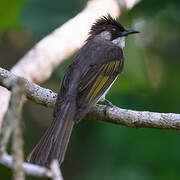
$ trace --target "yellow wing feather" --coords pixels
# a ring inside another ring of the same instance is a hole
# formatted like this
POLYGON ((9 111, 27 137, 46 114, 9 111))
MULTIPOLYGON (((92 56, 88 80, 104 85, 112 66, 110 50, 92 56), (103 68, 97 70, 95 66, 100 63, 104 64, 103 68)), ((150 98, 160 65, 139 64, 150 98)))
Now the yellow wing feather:
POLYGON ((100 67, 98 72, 90 79, 84 87, 83 89, 87 87, 95 80, 95 81, 92 86, 87 96, 86 97, 86 101, 89 103, 94 100, 94 99, 97 95, 99 92, 103 87, 108 80, 111 75, 115 72, 118 67, 119 66, 121 65, 121 61, 112 61, 112 62, 105 64, 104 64, 100 67))
POLYGON ((93 98, 94 100, 94 98, 100 90, 104 85, 108 79, 110 77, 108 76, 99 75, 97 79, 93 85, 89 93, 86 98, 86 99, 89 103, 93 98))

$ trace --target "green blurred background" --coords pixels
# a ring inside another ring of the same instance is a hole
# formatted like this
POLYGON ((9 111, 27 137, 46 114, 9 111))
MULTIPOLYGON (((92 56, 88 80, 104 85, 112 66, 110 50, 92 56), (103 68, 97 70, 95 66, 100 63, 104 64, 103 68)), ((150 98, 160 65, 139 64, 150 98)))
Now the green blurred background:
MULTIPOLYGON (((125 69, 111 89, 107 97, 114 104, 120 107, 137 110, 144 110, 160 112, 171 112, 180 113, 180 5, 180 0, 144 0, 136 6, 130 11, 124 13, 120 18, 120 22, 127 28, 133 28, 142 32, 140 34, 128 37, 125 50, 125 69)), ((62 171, 65 179, 72 180, 94 180, 98 179, 109 180, 113 179, 134 180, 180 180, 180 132, 169 130, 141 129, 136 129, 115 125, 108 123, 84 120, 75 126, 68 149, 65 161, 62 166, 62 171)), ((76 1, 72 0, 51 0, 18 0, 14 1, 10 0, 0 0, 0 67, 9 69, 37 42, 49 33, 75 15, 84 8, 87 0, 80 0, 76 1)), ((52 110, 43 107, 32 102, 27 102, 23 110, 23 126, 25 157, 26 157, 41 137, 51 120, 52 110)), ((55 91, 59 89, 59 84, 67 66, 72 59, 72 57, 56 68, 56 69, 49 80, 41 85, 55 91)), ((11 171, 0 164, 0 179, 11 179, 11 171)), ((30 177, 28 175, 27 180, 35 180, 40 178, 30 177)))

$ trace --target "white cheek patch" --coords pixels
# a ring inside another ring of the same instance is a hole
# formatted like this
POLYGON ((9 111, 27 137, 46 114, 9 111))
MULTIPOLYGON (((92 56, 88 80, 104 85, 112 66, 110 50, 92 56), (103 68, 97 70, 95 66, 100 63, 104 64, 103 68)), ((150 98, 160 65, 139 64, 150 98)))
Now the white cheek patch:
POLYGON ((122 50, 125 46, 125 37, 118 37, 118 38, 113 40, 112 43, 113 43, 122 48, 122 50))
POLYGON ((110 32, 106 31, 104 31, 100 33, 100 37, 104 39, 109 40, 111 39, 111 35, 110 32))

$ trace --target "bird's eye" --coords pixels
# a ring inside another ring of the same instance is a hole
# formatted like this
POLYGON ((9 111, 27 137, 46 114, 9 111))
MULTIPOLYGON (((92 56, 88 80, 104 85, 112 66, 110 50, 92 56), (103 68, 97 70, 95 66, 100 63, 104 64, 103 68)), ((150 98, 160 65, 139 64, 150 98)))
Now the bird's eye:
POLYGON ((112 32, 116 32, 116 28, 112 28, 112 32))

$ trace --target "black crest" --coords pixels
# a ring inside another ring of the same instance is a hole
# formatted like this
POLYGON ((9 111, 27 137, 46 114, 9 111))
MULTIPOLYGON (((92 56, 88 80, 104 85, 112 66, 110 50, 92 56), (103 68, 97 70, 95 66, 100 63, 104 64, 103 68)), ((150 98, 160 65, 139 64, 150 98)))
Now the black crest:
POLYGON ((110 14, 106 15, 108 16, 104 16, 96 20, 96 21, 92 26, 90 30, 89 35, 92 36, 96 35, 102 32, 103 31, 109 30, 113 28, 114 27, 115 27, 120 31, 122 32, 126 30, 125 29, 116 19, 112 18, 110 14))

